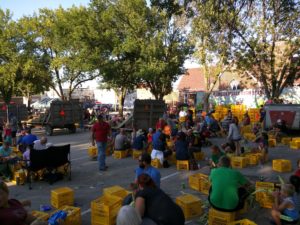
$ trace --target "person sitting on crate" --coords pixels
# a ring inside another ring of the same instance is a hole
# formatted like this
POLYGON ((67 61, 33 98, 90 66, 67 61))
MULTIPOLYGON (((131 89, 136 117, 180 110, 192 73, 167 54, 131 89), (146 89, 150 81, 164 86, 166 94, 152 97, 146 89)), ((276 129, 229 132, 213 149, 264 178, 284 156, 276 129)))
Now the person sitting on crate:
POLYGON ((202 143, 204 140, 203 136, 201 139, 201 135, 195 132, 191 129, 190 128, 187 132, 186 139, 188 143, 188 148, 190 153, 191 151, 192 155, 194 152, 201 152, 202 143))
POLYGON ((297 209, 294 197, 294 194, 295 190, 293 185, 289 184, 285 184, 281 187, 281 191, 275 191, 273 194, 274 198, 275 196, 275 201, 273 207, 271 211, 272 220, 271 223, 274 224, 278 225, 285 224, 297 224, 299 220, 299 212, 297 209))
POLYGON ((152 140, 153 145, 153 149, 151 153, 151 158, 154 159, 156 158, 159 159, 164 168, 168 168, 169 166, 168 162, 166 159, 168 156, 172 154, 172 151, 167 148, 166 138, 167 138, 165 134, 160 130, 162 129, 158 129, 154 134, 152 140))
POLYGON ((28 213, 24 207, 27 206, 31 205, 31 202, 27 200, 21 202, 15 199, 9 199, 9 190, 7 186, 4 182, 0 180, 0 217, 1 225, 10 225, 14 224, 31 225, 48 225, 48 222, 40 220, 28 213))
POLYGON ((120 130, 119 134, 116 135, 114 142, 114 149, 118 151, 124 151, 130 148, 130 142, 127 137, 125 133, 125 129, 124 128, 120 128, 120 130))
POLYGON ((230 158, 226 156, 222 156, 219 160, 218 167, 212 170, 209 178, 211 186, 209 193, 208 200, 211 206, 218 211, 231 212, 237 211, 243 208, 245 201, 249 194, 246 188, 250 185, 249 181, 237 170, 230 168, 231 163, 230 158))
POLYGON ((225 153, 221 151, 219 147, 215 145, 211 146, 211 153, 212 151, 211 157, 209 163, 210 163, 210 167, 212 168, 216 168, 219 162, 220 158, 224 156, 225 154, 225 153))
POLYGON ((146 133, 141 129, 140 129, 136 132, 136 136, 133 139, 132 148, 133 150, 144 151, 142 150, 147 149, 147 140, 144 133, 146 133))
POLYGON ((38 140, 34 141, 33 146, 34 149, 37 150, 44 150, 52 146, 53 144, 48 142, 47 138, 46 136, 42 136, 40 140, 38 140))
POLYGON ((229 131, 229 127, 232 122, 233 118, 233 116, 231 110, 230 111, 229 109, 227 114, 221 122, 221 125, 224 131, 227 132, 229 131))
POLYGON ((13 152, 9 142, 8 141, 4 141, 3 145, 0 148, 0 173, 5 179, 10 180, 12 177, 12 171, 11 166, 15 164, 16 163, 18 159, 17 157, 12 155, 13 152))
POLYGON ((166 193, 156 186, 154 182, 148 174, 141 174, 138 178, 138 185, 139 189, 136 194, 135 201, 135 207, 138 211, 143 220, 142 224, 149 225, 185 225, 185 220, 184 215, 182 210, 166 193))
POLYGON ((158 169, 155 168, 151 166, 151 158, 150 154, 146 153, 143 153, 143 154, 139 156, 139 167, 135 169, 135 182, 137 183, 138 176, 144 173, 148 174, 153 180, 158 188, 159 186, 160 188, 160 183, 161 175, 158 169))
POLYGON ((196 170, 199 169, 196 161, 195 160, 193 153, 193 151, 190 147, 189 149, 189 143, 186 139, 186 134, 183 132, 179 132, 177 135, 177 139, 175 143, 176 159, 177 160, 189 160, 190 169, 192 170, 196 170))

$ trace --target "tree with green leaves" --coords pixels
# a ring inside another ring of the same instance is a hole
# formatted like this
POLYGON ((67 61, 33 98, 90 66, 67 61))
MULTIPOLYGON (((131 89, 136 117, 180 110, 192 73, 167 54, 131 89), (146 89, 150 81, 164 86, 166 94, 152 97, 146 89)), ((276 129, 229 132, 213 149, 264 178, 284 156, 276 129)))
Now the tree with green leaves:
POLYGON ((17 74, 19 74, 19 68, 18 55, 19 51, 18 46, 17 39, 15 35, 16 30, 15 29, 15 23, 12 19, 9 11, 4 11, 0 9, 0 92, 1 96, 6 104, 8 105, 15 90, 15 86, 17 74))
POLYGON ((141 59, 139 62, 139 72, 142 80, 150 90, 156 99, 162 100, 164 96, 172 92, 172 83, 177 80, 179 76, 185 73, 184 64, 185 61, 191 52, 191 47, 186 37, 186 35, 182 27, 177 26, 178 17, 170 15, 174 13, 175 7, 178 11, 177 6, 165 8, 165 6, 158 5, 157 7, 154 3, 151 8, 149 13, 151 15, 147 25, 147 31, 143 39, 144 40, 141 44, 141 59))
POLYGON ((210 15, 203 17, 203 13, 195 13, 194 24, 193 29, 196 34, 202 33, 209 33, 202 36, 209 36, 208 43, 215 40, 222 39, 219 46, 216 50, 223 52, 221 55, 217 54, 214 60, 223 61, 225 65, 232 64, 243 75, 249 75, 254 77, 261 83, 266 95, 270 99, 275 99, 279 97, 285 87, 293 85, 294 81, 300 78, 298 70, 300 63, 299 53, 300 49, 300 19, 300 5, 298 1, 290 0, 271 0, 249 1, 248 0, 222 1, 205 0, 197 2, 195 9, 201 12, 206 12, 210 15))
MULTIPOLYGON (((133 90, 139 82, 139 79, 137 75, 138 66, 138 60, 140 60, 140 43, 143 42, 144 33, 146 32, 145 25, 145 19, 148 12, 145 1, 141 0, 129 0, 131 1, 122 0, 111 3, 101 0, 95 0, 90 4, 93 11, 90 15, 101 25, 96 25, 92 33, 95 36, 93 49, 102 49, 102 52, 106 52, 107 54, 104 60, 96 62, 101 73, 102 81, 105 85, 106 88, 113 89, 117 93, 119 101, 119 114, 123 116, 123 109, 125 97, 129 91, 133 90), (105 43, 106 49, 102 47, 105 43)), ((100 50, 98 54, 102 54, 100 50)))
POLYGON ((39 15, 33 16, 32 20, 35 21, 35 25, 36 41, 39 47, 39 51, 48 62, 48 66, 52 79, 50 86, 62 100, 71 99, 73 91, 87 81, 92 80, 100 74, 94 66, 91 50, 84 40, 87 32, 87 24, 89 16, 89 11, 84 7, 76 7, 74 6, 68 9, 59 8, 55 10, 44 9, 40 9, 39 15), (67 92, 63 91, 65 85, 67 88, 67 92))

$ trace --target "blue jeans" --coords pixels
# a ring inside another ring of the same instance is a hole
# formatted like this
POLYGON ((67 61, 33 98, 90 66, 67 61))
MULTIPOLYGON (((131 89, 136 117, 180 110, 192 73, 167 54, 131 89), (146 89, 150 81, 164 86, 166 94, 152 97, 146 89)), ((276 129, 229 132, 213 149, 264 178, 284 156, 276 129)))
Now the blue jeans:
POLYGON ((98 151, 98 158, 99 166, 99 170, 105 170, 106 162, 105 164, 106 155, 106 151, 105 153, 107 143, 105 142, 96 142, 98 151))

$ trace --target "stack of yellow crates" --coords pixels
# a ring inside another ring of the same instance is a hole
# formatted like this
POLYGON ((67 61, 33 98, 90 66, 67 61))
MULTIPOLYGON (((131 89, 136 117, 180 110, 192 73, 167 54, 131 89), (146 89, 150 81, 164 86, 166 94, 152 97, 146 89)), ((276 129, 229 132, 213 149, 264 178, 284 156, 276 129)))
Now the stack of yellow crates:
POLYGON ((189 194, 185 194, 176 198, 176 202, 182 209, 186 220, 196 216, 200 216, 202 213, 202 204, 201 200, 197 197, 193 195, 189 194))
POLYGON ((116 223, 116 219, 119 209, 121 208, 122 200, 121 198, 116 196, 111 195, 107 196, 105 195, 91 202, 91 224, 94 225, 115 225, 116 223))
POLYGON ((268 208, 272 208, 274 202, 274 198, 272 194, 272 193, 275 189, 275 184, 271 182, 256 182, 256 200, 260 205, 261 207, 268 208))
POLYGON ((56 208, 59 208, 63 206, 73 206, 74 204, 74 192, 71 188, 67 187, 60 187, 62 188, 58 188, 51 191, 51 205, 56 208))
POLYGON ((259 122, 260 116, 260 109, 256 108, 252 108, 248 109, 248 115, 249 113, 251 123, 255 122, 259 122))

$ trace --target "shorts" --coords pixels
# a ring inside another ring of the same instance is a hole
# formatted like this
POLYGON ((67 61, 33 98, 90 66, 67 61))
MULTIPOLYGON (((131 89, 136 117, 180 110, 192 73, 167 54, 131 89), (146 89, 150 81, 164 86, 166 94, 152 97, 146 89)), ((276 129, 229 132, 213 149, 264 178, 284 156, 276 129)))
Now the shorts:
POLYGON ((155 158, 159 159, 161 164, 163 164, 164 159, 164 155, 162 151, 157 150, 153 149, 151 153, 151 158, 153 159, 157 159, 155 158))

